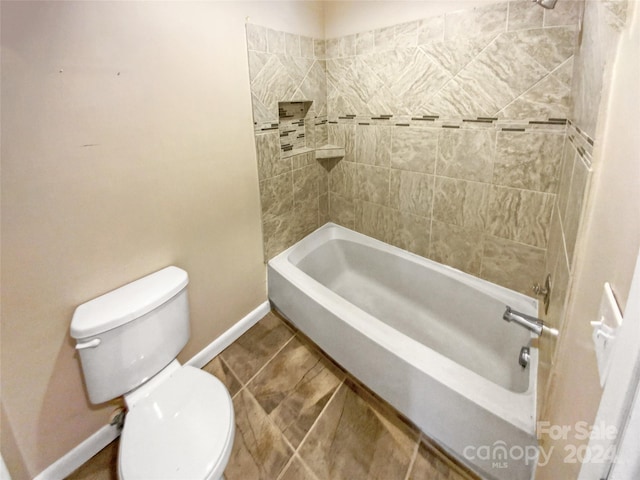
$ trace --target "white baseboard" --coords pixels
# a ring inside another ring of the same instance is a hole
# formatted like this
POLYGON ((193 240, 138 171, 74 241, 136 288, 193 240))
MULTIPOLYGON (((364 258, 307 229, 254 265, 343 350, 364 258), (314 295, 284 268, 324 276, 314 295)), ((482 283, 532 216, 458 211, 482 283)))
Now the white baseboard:
MULTIPOLYGON (((105 425, 96 432, 36 476, 33 480, 62 480, 80 467, 120 435, 120 430, 110 425, 105 425)), ((269 301, 265 301, 243 318, 222 334, 185 364, 200 368, 205 365, 237 339, 270 311, 269 301)))
POLYGON ((270 303, 266 301, 260 305, 218 337, 212 342, 188 361, 184 364, 200 368, 208 363, 236 340, 250 328, 254 325, 270 311, 270 303))
POLYGON ((105 425, 96 432, 73 449, 48 467, 35 477, 34 480, 60 480, 65 478, 108 445, 120 435, 120 430, 116 427, 109 425, 105 425))

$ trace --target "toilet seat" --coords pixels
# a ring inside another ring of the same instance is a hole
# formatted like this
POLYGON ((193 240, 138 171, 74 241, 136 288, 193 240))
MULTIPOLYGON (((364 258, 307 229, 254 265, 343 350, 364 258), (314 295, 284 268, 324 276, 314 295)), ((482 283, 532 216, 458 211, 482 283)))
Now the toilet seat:
POLYGON ((119 476, 121 480, 207 480, 220 478, 230 456, 235 432, 233 405, 227 389, 217 378, 199 369, 183 365, 147 395, 129 407, 121 437, 119 451, 119 476))

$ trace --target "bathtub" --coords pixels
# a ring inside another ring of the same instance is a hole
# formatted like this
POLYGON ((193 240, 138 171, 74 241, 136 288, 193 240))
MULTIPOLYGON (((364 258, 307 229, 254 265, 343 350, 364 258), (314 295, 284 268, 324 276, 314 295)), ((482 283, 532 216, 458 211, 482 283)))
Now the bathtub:
POLYGON ((531 346, 529 365, 524 369, 517 363, 521 347, 530 345, 533 334, 519 326, 501 319, 506 305, 529 315, 537 315, 537 301, 526 296, 413 254, 334 224, 328 223, 268 262, 268 293, 272 305, 348 371, 392 405, 457 459, 485 478, 516 480, 533 478, 538 453, 535 426, 538 351, 531 346))

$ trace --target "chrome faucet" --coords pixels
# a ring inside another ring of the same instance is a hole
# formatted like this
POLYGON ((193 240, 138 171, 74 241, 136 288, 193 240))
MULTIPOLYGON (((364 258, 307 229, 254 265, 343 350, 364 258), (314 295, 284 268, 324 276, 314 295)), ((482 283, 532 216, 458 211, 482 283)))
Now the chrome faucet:
POLYGON ((543 322, 543 321, 537 318, 511 309, 511 307, 507 306, 502 318, 509 322, 514 322, 539 336, 544 332, 548 333, 553 336, 558 336, 558 329, 547 327, 543 322))

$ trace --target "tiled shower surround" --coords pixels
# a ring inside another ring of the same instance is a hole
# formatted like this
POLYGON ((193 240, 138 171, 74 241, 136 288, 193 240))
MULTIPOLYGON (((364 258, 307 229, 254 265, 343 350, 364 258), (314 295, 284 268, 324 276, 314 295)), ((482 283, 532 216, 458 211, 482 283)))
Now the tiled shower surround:
POLYGON ((249 60, 263 215, 265 261, 329 220, 406 249, 528 294, 532 283, 544 279, 546 251, 556 197, 569 108, 579 3, 563 1, 552 12, 523 1, 512 1, 327 40, 306 38, 247 24, 249 60), (310 152, 291 157, 281 156, 278 132, 278 101, 313 101, 306 117, 306 146, 312 149, 325 143, 346 147, 343 159, 314 161, 310 152))

